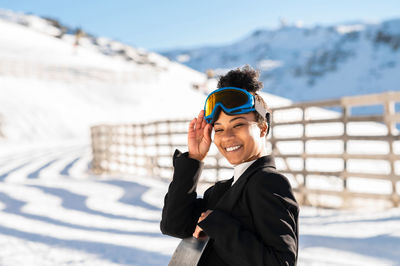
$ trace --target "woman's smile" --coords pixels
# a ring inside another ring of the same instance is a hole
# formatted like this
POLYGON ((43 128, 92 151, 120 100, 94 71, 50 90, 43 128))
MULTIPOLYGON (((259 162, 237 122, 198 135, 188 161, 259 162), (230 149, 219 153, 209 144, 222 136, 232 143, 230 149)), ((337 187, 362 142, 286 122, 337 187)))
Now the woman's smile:
POLYGON ((233 146, 225 148, 225 149, 227 152, 231 152, 236 151, 242 147, 241 145, 235 145, 237 146, 233 146))

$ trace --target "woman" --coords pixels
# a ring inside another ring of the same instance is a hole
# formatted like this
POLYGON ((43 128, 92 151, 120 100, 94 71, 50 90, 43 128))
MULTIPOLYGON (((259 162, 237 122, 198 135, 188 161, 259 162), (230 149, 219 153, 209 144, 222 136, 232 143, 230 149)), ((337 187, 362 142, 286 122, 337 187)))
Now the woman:
POLYGON ((189 125, 187 153, 175 152, 173 161, 174 175, 167 194, 162 214, 161 231, 166 234, 184 239, 192 235, 197 238, 210 237, 198 265, 296 265, 298 249, 298 215, 299 209, 288 181, 283 175, 276 171, 273 158, 266 153, 265 140, 269 130, 269 115, 267 106, 261 97, 256 92, 262 88, 262 84, 258 79, 258 73, 246 65, 244 68, 231 71, 220 78, 217 90, 210 94, 206 101, 205 108, 189 125), (197 198, 196 187, 205 158, 211 145, 211 133, 214 129, 214 143, 220 152, 234 167, 234 175, 232 179, 218 182, 207 190, 202 198, 197 198))

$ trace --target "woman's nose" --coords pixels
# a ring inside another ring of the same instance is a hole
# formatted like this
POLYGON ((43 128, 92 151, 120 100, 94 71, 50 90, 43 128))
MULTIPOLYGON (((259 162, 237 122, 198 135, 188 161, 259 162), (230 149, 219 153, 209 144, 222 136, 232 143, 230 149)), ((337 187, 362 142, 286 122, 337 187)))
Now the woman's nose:
POLYGON ((224 140, 227 139, 233 138, 234 136, 234 134, 232 130, 228 129, 224 131, 223 136, 222 136, 224 140))

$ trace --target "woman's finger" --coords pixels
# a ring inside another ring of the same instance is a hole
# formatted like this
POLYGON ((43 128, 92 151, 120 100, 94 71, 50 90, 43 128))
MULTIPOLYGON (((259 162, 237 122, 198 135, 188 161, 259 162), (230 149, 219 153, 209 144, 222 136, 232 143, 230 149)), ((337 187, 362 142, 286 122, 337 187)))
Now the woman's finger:
POLYGON ((199 226, 196 226, 194 233, 193 234, 192 233, 193 237, 198 238, 201 230, 199 226))
POLYGON ((200 112, 196 120, 196 125, 195 130, 199 130, 201 127, 202 122, 203 118, 203 111, 200 111, 200 112))
POLYGON ((206 120, 204 118, 203 116, 201 124, 201 128, 204 128, 207 124, 206 120))
POLYGON ((204 128, 203 131, 203 135, 206 140, 211 143, 211 138, 212 126, 211 124, 207 124, 204 128))
POLYGON ((196 121, 197 118, 195 118, 192 120, 191 121, 189 125, 188 132, 190 133, 194 131, 194 128, 196 121))

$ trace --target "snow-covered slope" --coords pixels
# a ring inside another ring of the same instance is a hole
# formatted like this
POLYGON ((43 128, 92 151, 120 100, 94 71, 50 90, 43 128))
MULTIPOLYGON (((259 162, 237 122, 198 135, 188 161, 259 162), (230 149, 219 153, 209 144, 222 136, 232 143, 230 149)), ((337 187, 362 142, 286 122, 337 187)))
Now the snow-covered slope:
MULTIPOLYGON (((13 22, 24 15, 13 15, 7 11, 8 17, 0 16, 0 98, 0 111, 4 119, 4 132, 7 138, 17 140, 88 137, 90 125, 101 123, 118 123, 187 116, 192 110, 194 116, 202 105, 204 94, 191 89, 193 84, 205 81, 204 75, 180 64, 173 63, 158 54, 138 51, 148 61, 129 60, 117 53, 105 53, 96 45, 91 44, 88 38, 83 38, 79 47, 73 47, 72 35, 65 34, 64 38, 56 38, 50 34, 56 30, 46 26, 46 20, 31 16, 25 17, 36 21, 31 26, 13 22), (192 99, 191 103, 185 99, 192 99)), ((117 46, 115 42, 109 41, 105 46, 110 47, 117 46)), ((116 52, 121 48, 113 48, 116 52)))
POLYGON ((163 52, 162 54, 173 60, 179 61, 196 70, 203 71, 214 69, 217 74, 233 68, 248 64, 261 70, 261 75, 264 82, 264 91, 298 101, 322 99, 353 95, 381 92, 391 90, 400 90, 400 19, 394 19, 379 23, 350 23, 326 27, 318 26, 311 28, 304 28, 296 26, 285 26, 276 30, 259 30, 230 45, 192 49, 183 49, 163 52))

